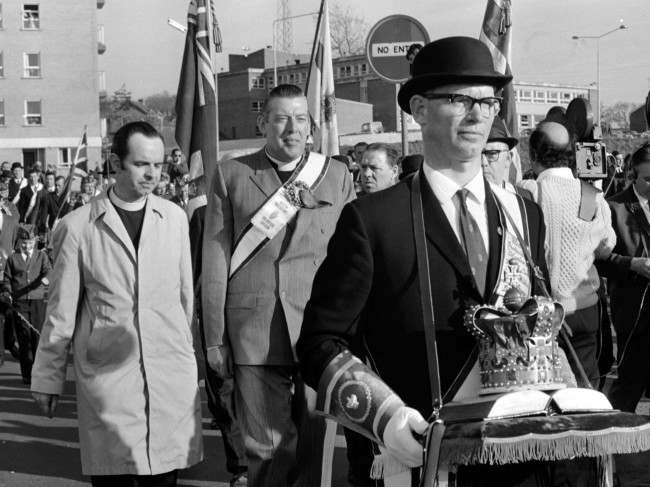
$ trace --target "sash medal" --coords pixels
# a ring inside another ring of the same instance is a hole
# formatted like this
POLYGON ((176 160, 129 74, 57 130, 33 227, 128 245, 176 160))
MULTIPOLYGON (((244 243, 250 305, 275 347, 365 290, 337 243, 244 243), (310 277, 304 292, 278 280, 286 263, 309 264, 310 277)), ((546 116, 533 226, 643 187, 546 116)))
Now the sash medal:
POLYGON ((330 161, 328 157, 318 153, 310 152, 303 159, 287 182, 274 192, 253 216, 240 235, 235 244, 231 259, 229 278, 233 278, 235 274, 251 261, 288 223, 304 205, 300 195, 301 191, 315 191, 327 172, 330 161))

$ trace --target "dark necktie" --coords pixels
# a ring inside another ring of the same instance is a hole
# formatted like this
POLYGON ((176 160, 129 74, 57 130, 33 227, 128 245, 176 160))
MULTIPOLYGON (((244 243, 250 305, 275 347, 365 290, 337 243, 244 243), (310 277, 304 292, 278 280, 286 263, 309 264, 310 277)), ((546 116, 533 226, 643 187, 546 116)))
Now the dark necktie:
POLYGON ((469 190, 465 189, 459 189, 456 194, 459 202, 459 209, 460 231, 462 239, 462 243, 467 256, 470 267, 480 293, 484 295, 486 281, 487 265, 488 258, 483 239, 475 219, 470 214, 467 207, 466 200, 469 190))

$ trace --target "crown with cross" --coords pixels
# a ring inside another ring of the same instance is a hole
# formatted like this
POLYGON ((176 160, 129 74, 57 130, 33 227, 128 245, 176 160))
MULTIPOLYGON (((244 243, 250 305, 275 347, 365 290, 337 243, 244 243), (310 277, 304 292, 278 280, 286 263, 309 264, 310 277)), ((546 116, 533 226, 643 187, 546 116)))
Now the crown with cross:
POLYGON ((517 312, 512 313, 505 309, 497 309, 491 306, 479 305, 469 308, 465 314, 464 325, 479 340, 479 363, 481 379, 480 395, 528 389, 551 390, 565 387, 561 374, 561 365, 557 339, 564 316, 564 307, 548 298, 536 296, 524 302, 517 312))

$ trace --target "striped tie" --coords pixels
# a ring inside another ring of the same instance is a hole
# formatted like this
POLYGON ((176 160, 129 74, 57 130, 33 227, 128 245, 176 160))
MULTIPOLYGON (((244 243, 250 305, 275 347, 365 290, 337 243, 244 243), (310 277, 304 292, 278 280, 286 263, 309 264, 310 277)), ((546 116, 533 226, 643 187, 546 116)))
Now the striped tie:
POLYGON ((475 219, 472 217, 467 208, 466 199, 470 191, 464 188, 457 191, 456 195, 459 202, 459 210, 460 228, 463 246, 467 256, 470 267, 480 293, 484 295, 486 281, 487 265, 488 258, 483 239, 475 219))

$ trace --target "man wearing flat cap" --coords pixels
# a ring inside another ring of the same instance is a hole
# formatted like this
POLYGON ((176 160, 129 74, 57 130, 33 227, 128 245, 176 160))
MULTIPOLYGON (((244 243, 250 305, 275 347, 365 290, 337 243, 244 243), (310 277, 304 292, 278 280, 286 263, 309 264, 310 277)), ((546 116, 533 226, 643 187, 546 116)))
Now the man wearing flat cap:
MULTIPOLYGON (((357 451, 358 461, 352 465, 359 485, 379 485, 369 478, 383 476, 387 486, 395 474, 417 477, 423 451, 415 436, 425 433, 428 418, 441 404, 477 391, 476 341, 463 326, 463 315, 470 306, 487 304, 503 305, 504 293, 510 289, 529 295, 539 293, 522 256, 521 242, 514 236, 513 226, 527 236, 534 262, 544 270, 544 229, 540 207, 488 182, 483 175, 481 157, 495 115, 499 112, 501 100, 495 93, 512 79, 495 71, 490 51, 479 40, 463 37, 439 39, 423 47, 414 59, 411 79, 400 88, 398 104, 422 126, 424 161, 420 169, 391 188, 349 203, 343 210, 325 260, 315 278, 297 349, 305 380, 319 391, 318 407, 345 425, 373 439, 382 453, 373 459, 368 449, 357 451), (505 260, 519 279, 507 279, 501 268, 505 260), (506 222, 506 211, 512 219, 512 225, 506 222), (517 249, 517 257, 508 253, 517 249)), ((519 485, 513 466, 458 470, 458 485, 519 485)))

